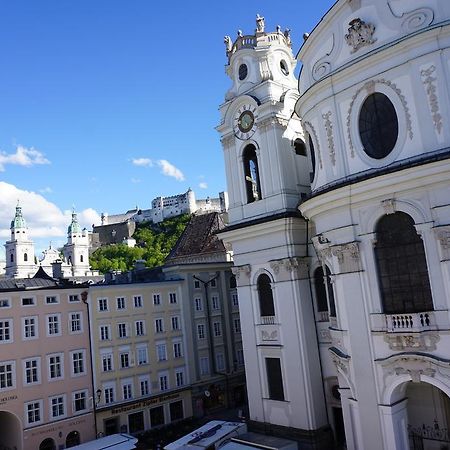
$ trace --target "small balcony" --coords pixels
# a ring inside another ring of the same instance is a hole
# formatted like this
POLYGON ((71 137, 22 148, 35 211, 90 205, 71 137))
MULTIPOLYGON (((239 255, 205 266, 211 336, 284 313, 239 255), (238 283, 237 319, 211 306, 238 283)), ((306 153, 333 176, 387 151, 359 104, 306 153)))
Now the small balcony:
POLYGON ((446 310, 439 311, 429 311, 413 313, 391 314, 370 314, 371 330, 376 332, 399 333, 419 333, 424 331, 437 330, 446 330, 450 328, 449 312, 446 310))
POLYGON ((276 316, 260 316, 260 322, 257 326, 257 345, 281 345, 280 332, 280 325, 276 321, 276 316))

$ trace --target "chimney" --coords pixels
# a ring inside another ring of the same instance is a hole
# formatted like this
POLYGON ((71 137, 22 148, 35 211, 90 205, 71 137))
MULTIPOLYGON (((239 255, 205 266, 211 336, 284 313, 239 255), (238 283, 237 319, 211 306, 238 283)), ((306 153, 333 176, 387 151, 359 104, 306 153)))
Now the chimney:
POLYGON ((62 267, 62 261, 58 259, 51 264, 52 268, 52 270, 53 278, 58 279, 59 279, 63 278, 62 267))

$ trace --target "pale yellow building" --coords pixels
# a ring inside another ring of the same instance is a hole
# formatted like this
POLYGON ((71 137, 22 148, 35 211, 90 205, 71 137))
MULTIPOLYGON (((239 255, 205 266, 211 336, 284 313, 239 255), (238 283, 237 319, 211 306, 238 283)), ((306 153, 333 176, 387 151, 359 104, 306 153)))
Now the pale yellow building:
POLYGON ((91 327, 94 364, 94 383, 97 394, 96 408, 97 426, 100 434, 112 434, 118 432, 139 433, 149 429, 166 425, 191 416, 192 412, 189 372, 186 366, 185 351, 186 347, 181 296, 181 279, 161 281, 155 271, 143 269, 109 279, 103 284, 91 286, 89 292, 90 297, 91 327))

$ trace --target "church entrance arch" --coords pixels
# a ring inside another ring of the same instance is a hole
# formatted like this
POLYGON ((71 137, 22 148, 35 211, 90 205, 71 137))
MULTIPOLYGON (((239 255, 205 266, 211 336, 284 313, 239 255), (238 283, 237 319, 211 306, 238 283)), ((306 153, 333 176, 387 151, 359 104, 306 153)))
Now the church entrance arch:
POLYGON ((9 412, 5 411, 0 411, 0 448, 22 450, 22 428, 20 420, 13 414, 9 412))
POLYGON ((450 438, 449 434, 450 424, 450 398, 440 389, 430 384, 422 382, 418 383, 408 382, 405 391, 405 395, 407 399, 408 434, 411 448, 415 450, 431 450, 445 448, 450 448, 450 438))
POLYGON ((50 438, 46 438, 40 443, 39 450, 56 450, 56 445, 54 440, 50 438))

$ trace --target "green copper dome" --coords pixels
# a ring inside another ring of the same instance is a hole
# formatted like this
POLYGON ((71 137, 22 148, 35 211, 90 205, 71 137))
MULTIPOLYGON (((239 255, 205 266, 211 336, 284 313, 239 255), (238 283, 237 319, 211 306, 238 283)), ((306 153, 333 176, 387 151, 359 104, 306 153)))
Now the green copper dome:
POLYGON ((68 234, 78 234, 82 232, 82 230, 80 224, 79 224, 77 219, 77 215, 74 211, 72 214, 72 221, 68 228, 68 234))
POLYGON ((24 218, 23 217, 22 213, 22 209, 18 204, 16 207, 16 211, 14 219, 11 222, 11 229, 16 228, 26 228, 26 223, 24 218))

